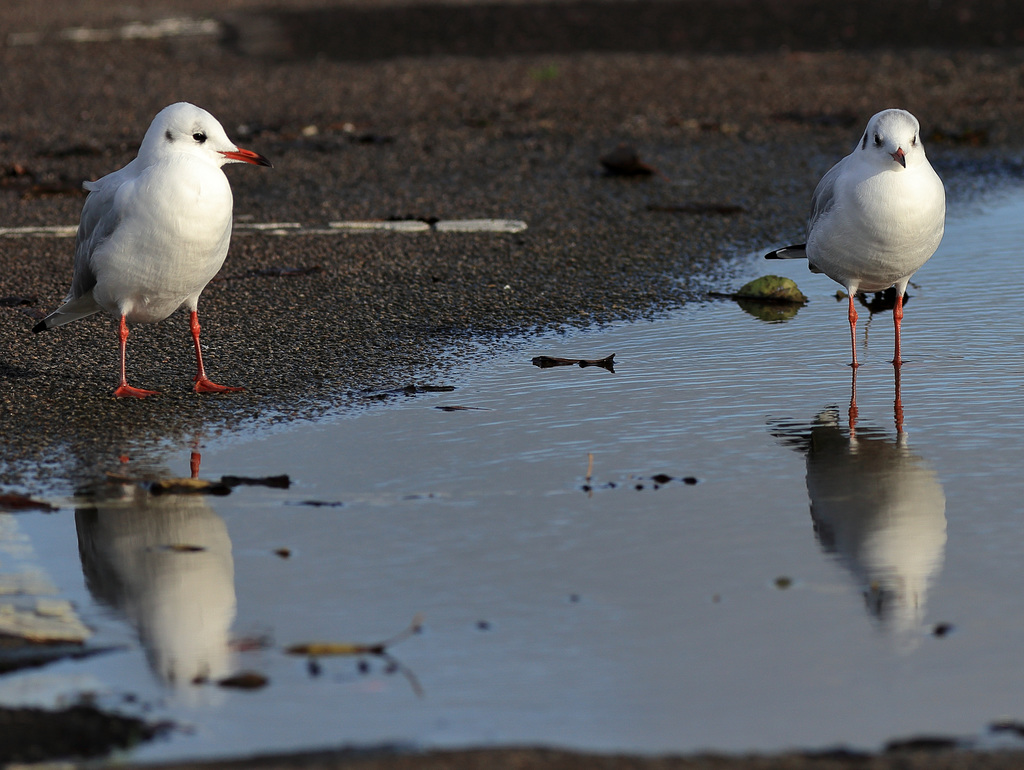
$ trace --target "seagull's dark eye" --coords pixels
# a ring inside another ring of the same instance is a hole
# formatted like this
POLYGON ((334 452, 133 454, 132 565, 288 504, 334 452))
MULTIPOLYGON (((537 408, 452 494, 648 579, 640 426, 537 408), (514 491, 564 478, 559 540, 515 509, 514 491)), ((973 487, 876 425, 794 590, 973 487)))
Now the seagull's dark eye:
POLYGON ((881 136, 876 133, 874 136, 874 143, 876 147, 881 147, 883 143, 881 136))
POLYGON ((208 139, 205 133, 201 131, 193 133, 192 137, 196 142, 200 144, 204 143, 208 139))

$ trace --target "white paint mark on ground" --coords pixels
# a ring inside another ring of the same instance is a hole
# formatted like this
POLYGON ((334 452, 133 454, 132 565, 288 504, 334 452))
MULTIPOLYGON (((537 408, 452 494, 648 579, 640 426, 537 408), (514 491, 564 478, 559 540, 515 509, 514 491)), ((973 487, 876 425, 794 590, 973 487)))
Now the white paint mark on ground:
MULTIPOLYGON (((221 24, 213 19, 197 19, 181 17, 163 19, 152 22, 132 22, 115 28, 102 28, 74 27, 65 29, 55 33, 58 39, 74 42, 105 42, 125 40, 152 39, 191 36, 217 36, 221 34, 221 24)), ((39 32, 10 33, 7 38, 8 45, 34 45, 46 42, 49 36, 39 32)))
POLYGON ((401 232, 408 233, 429 231, 431 227, 428 223, 420 220, 370 220, 366 221, 344 221, 330 222, 329 227, 340 231, 357 232, 401 232))
POLYGON ((438 232, 477 232, 517 233, 527 229, 527 225, 524 221, 505 219, 467 219, 465 220, 442 220, 437 222, 434 227, 438 232))
POLYGON ((73 226, 35 226, 13 227, 0 227, 0 236, 9 237, 42 236, 43 237, 74 237, 77 233, 77 225, 73 226))
MULTIPOLYGON (((260 233, 281 236, 302 235, 339 235, 349 233, 420 233, 424 232, 471 233, 491 232, 496 233, 518 233, 527 229, 527 223, 520 220, 496 219, 470 219, 466 220, 442 220, 433 225, 420 220, 358 220, 330 222, 326 228, 318 226, 306 226, 296 222, 235 222, 234 231, 240 235, 260 233)), ((61 226, 34 226, 0 227, 0 237, 46 237, 67 238, 74 237, 77 232, 77 225, 61 226)))

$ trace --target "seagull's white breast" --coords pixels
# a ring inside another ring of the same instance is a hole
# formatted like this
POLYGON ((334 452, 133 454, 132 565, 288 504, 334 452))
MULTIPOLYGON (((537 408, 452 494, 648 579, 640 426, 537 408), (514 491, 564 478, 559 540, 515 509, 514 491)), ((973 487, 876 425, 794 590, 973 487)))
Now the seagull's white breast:
POLYGON ((926 159, 920 164, 905 169, 897 166, 882 170, 867 162, 854 164, 836 180, 834 207, 818 220, 808 235, 807 248, 809 263, 848 288, 869 291, 883 290, 910 277, 933 255, 943 237, 945 206, 943 185, 926 159))
POLYGON ((109 216, 117 216, 117 224, 109 238, 96 245, 90 261, 97 281, 93 294, 99 304, 114 315, 125 314, 129 322, 154 322, 162 320, 184 304, 194 304, 202 290, 221 268, 227 252, 232 224, 232 196, 228 180, 219 167, 203 158, 176 152, 126 178, 117 189, 109 216))

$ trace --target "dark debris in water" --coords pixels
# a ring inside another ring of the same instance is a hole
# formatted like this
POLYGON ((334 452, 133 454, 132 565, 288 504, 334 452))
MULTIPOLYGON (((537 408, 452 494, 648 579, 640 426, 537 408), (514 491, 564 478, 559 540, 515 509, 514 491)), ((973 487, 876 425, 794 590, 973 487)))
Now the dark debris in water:
POLYGON ((950 751, 965 748, 965 743, 960 739, 948 736, 939 736, 924 735, 892 740, 885 745, 884 753, 931 751, 950 751))
POLYGON ((286 474, 261 477, 251 477, 228 475, 222 476, 220 483, 232 488, 238 486, 261 486, 280 489, 288 489, 290 486, 290 477, 286 474))
POLYGON ((34 511, 53 512, 60 509, 45 501, 40 500, 24 495, 16 493, 0 493, 0 512, 17 512, 34 511))
POLYGON ((55 711, 36 708, 0 708, 0 763, 31 763, 74 758, 81 759, 103 757, 118 749, 128 749, 171 731, 175 727, 169 723, 149 723, 137 718, 102 711, 92 705, 78 705, 55 711))
POLYGON ((269 684, 269 678, 260 672, 250 671, 242 671, 221 679, 216 682, 219 687, 232 689, 249 690, 261 689, 269 684))
POLYGON ((231 493, 231 487, 219 481, 214 481, 192 478, 169 478, 154 481, 150 483, 149 488, 150 493, 156 496, 168 494, 197 494, 226 495, 231 493))
POLYGON ((70 642, 30 639, 20 636, 0 634, 0 675, 24 669, 41 667, 62 660, 76 660, 116 651, 121 651, 125 648, 118 646, 93 646, 77 641, 70 642))
POLYGON ((564 366, 577 366, 584 368, 593 366, 603 368, 610 372, 614 373, 614 353, 604 358, 598 359, 565 358, 546 356, 536 356, 531 359, 532 364, 540 368, 548 368, 564 366))
MULTIPOLYGON (((693 476, 674 477, 665 473, 658 473, 648 477, 631 477, 632 487, 635 491, 644 491, 647 487, 644 481, 650 481, 652 489, 657 490, 673 481, 677 481, 688 486, 699 484, 699 479, 693 476)), ((625 485, 614 481, 609 481, 599 485, 591 483, 589 473, 585 484, 581 487, 582 491, 589 493, 601 489, 613 490, 625 485)))
POLYGON ((453 392, 456 388, 453 386, 408 384, 402 387, 383 390, 365 390, 360 393, 365 398, 375 400, 385 400, 393 397, 400 396, 412 397, 418 395, 432 393, 442 393, 453 392))
POLYGON ((465 411, 490 411, 483 407, 462 406, 456 405, 443 405, 434 407, 439 410, 448 412, 465 411))
POLYGON ((1024 738, 1024 722, 1012 720, 1000 720, 989 723, 988 730, 993 733, 1008 733, 1020 738, 1024 738))
POLYGON ((939 622, 934 625, 931 631, 932 636, 939 638, 944 638, 950 635, 955 630, 955 626, 951 623, 945 622, 939 622))
POLYGON ((250 477, 227 475, 216 481, 193 478, 178 478, 162 479, 154 481, 149 484, 149 489, 152 495, 175 494, 199 494, 228 495, 235 486, 262 486, 271 488, 288 489, 290 485, 290 479, 286 474, 272 476, 262 477, 250 477))

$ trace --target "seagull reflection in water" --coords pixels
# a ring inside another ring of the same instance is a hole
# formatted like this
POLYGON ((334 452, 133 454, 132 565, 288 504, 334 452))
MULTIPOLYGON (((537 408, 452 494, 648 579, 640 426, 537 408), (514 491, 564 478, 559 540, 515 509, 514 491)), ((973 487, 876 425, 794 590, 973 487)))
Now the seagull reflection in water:
MULTIPOLYGON (((136 483, 106 485, 93 503, 78 507, 75 515, 80 555, 87 586, 96 599, 124 615, 137 631, 151 667, 162 682, 184 692, 213 691, 217 688, 195 688, 195 683, 218 679, 231 672, 232 660, 229 632, 236 610, 232 548, 225 522, 211 509, 201 494, 172 494, 156 496, 136 483)), ((193 455, 193 477, 199 465, 193 455)))
POLYGON ((859 426, 854 368, 847 431, 842 428, 839 409, 833 406, 819 413, 812 423, 773 422, 772 434, 787 445, 806 455, 806 481, 815 533, 821 548, 834 556, 849 571, 863 591, 868 611, 883 630, 899 640, 912 643, 921 634, 928 588, 942 567, 946 537, 945 496, 941 483, 929 465, 911 450, 903 425, 903 409, 900 391, 900 370, 895 368, 894 437, 877 428, 859 426))

